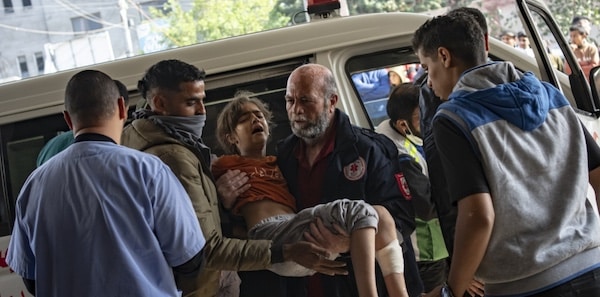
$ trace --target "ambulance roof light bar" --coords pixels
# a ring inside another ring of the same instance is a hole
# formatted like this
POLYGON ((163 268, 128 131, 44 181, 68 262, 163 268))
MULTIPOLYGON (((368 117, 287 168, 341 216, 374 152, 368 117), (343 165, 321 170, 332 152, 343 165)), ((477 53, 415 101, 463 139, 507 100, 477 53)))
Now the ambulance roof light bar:
POLYGON ((308 14, 322 18, 322 19, 331 17, 333 12, 340 9, 341 5, 340 6, 340 1, 336 0, 308 0, 307 5, 307 10, 308 14))

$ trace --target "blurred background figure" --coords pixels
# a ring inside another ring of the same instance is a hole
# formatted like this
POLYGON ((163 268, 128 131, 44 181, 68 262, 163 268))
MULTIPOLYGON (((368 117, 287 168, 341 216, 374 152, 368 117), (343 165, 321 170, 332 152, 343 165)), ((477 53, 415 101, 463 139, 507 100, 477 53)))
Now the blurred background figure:
POLYGON ((503 31, 499 37, 501 40, 503 42, 508 45, 512 47, 516 47, 517 43, 515 34, 511 31, 503 31))
POLYGON ((409 81, 408 77, 406 76, 407 72, 405 66, 395 66, 397 67, 392 67, 388 69, 388 74, 389 82, 391 89, 405 82, 409 81))
POLYGON ((575 56, 585 75, 588 80, 591 68, 600 64, 600 60, 598 52, 598 48, 592 43, 587 40, 587 37, 589 33, 583 26, 580 25, 570 26, 569 32, 571 47, 575 56))
POLYGON ((370 71, 358 73, 352 75, 352 80, 358 91, 362 101, 367 102, 374 100, 385 98, 387 97, 390 91, 390 87, 388 75, 387 70, 383 68, 370 71))
POLYGON ((590 19, 588 17, 582 16, 576 16, 572 18, 571 26, 579 26, 583 28, 586 33, 588 37, 588 42, 590 42, 597 46, 597 42, 596 41, 591 39, 589 35, 590 35, 592 27, 592 23, 590 19))
POLYGON ((553 68, 559 70, 559 71, 564 72, 564 61, 562 57, 553 53, 552 52, 549 45, 549 41, 547 40, 543 40, 546 51, 553 68))
POLYGON ((530 45, 529 39, 526 33, 522 31, 521 31, 517 33, 518 45, 517 49, 518 48, 524 51, 529 56, 534 57, 534 53, 530 46, 530 45))

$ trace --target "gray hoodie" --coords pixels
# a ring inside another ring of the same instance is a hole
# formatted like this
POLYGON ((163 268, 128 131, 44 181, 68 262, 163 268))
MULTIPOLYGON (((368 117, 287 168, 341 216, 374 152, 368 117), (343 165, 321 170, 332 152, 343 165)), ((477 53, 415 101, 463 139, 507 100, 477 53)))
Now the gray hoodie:
POLYGON ((485 255, 476 273, 486 284, 486 295, 517 295, 537 292, 558 284, 600 265, 600 225, 597 214, 587 198, 588 182, 588 164, 586 146, 582 125, 566 99, 556 88, 539 80, 531 73, 522 74, 509 63, 490 63, 472 69, 464 73, 455 87, 447 104, 442 104, 435 118, 446 117, 464 132, 481 162, 490 191, 495 213, 495 220, 491 238, 485 255))

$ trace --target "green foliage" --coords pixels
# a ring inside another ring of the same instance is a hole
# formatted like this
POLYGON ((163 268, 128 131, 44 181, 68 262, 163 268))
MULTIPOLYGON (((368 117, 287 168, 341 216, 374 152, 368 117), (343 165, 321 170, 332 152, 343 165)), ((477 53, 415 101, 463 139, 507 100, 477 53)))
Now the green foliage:
POLYGON ((568 29, 571 25, 571 21, 574 16, 584 16, 589 18, 592 22, 592 24, 596 25, 600 24, 600 6, 597 0, 586 0, 582 1, 564 0, 548 0, 547 4, 560 28, 565 32, 563 32, 566 36, 568 33, 568 29))
POLYGON ((304 9, 302 0, 278 0, 271 13, 270 19, 275 22, 283 20, 289 25, 296 23, 306 22, 305 15, 301 13, 304 9))
POLYGON ((349 11, 351 15, 358 14, 368 13, 401 11, 406 12, 421 12, 440 9, 448 4, 442 0, 348 0, 349 11))
POLYGON ((165 37, 164 42, 170 46, 183 46, 208 41, 281 27, 287 24, 286 16, 270 13, 278 0, 255 0, 233 1, 205 0, 194 0, 191 9, 184 10, 178 0, 169 0, 162 11, 155 9, 151 11, 153 17, 166 19, 169 24, 169 28, 161 31, 165 37))
POLYGON ((162 28, 157 28, 153 27, 153 30, 158 31, 164 36, 163 42, 171 47, 178 47, 193 44, 197 42, 197 33, 195 29, 194 18, 192 13, 183 10, 178 0, 169 0, 164 6, 162 10, 151 7, 150 10, 151 15, 155 18, 167 19, 169 23, 168 27, 162 28))
MULTIPOLYGON (((304 0, 230 0, 226 1, 212 0, 193 0, 191 8, 183 9, 178 0, 169 0, 162 11, 154 8, 151 12, 153 17, 166 19, 170 26, 165 29, 159 29, 165 36, 164 42, 170 46, 183 46, 205 41, 218 39, 281 27, 297 23, 305 22, 304 5, 304 0)), ((520 21, 514 12, 507 16, 499 4, 507 2, 497 1, 451 0, 346 0, 350 15, 369 13, 402 11, 407 12, 424 12, 446 8, 447 10, 464 6, 478 7, 484 11, 488 22, 490 36, 497 36, 503 28, 519 27, 520 21)), ((573 16, 580 15, 590 18, 595 25, 600 24, 600 9, 598 9, 597 0, 548 0, 547 5, 551 10, 557 22, 566 35, 573 16)))

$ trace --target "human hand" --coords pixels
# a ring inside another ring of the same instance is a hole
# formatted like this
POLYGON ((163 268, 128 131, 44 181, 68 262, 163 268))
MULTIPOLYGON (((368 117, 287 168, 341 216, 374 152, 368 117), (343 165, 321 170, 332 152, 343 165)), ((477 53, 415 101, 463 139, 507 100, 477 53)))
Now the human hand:
POLYGON ((476 279, 473 279, 469 285, 469 286, 467 289, 467 293, 471 296, 473 297, 478 296, 484 296, 484 284, 483 282, 476 279))
POLYGON ((233 206, 237 197, 242 193, 249 189, 251 186, 248 182, 249 178, 246 173, 236 169, 237 170, 229 170, 224 174, 216 181, 215 185, 219 194, 221 202, 226 209, 231 209, 233 206))
POLYGON ((305 232, 304 237, 307 241, 312 243, 334 253, 344 253, 349 251, 350 247, 350 238, 348 233, 337 224, 333 224, 333 229, 334 227, 336 233, 334 233, 325 226, 320 218, 316 218, 316 222, 312 222, 310 225, 310 232, 305 232))
POLYGON ((319 247, 312 243, 304 241, 300 241, 295 243, 283 245, 283 250, 284 260, 289 261, 293 261, 307 268, 311 269, 320 273, 332 276, 335 275, 347 275, 348 271, 345 269, 346 263, 328 259, 329 253, 326 249, 319 247))

